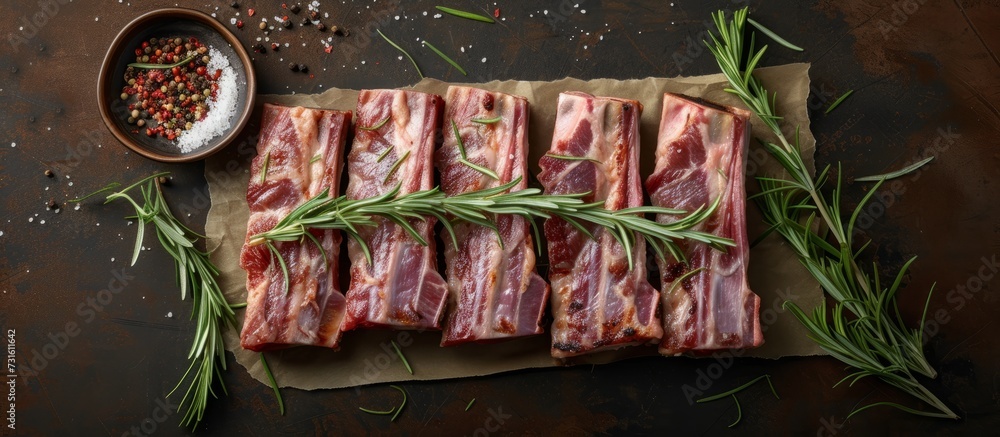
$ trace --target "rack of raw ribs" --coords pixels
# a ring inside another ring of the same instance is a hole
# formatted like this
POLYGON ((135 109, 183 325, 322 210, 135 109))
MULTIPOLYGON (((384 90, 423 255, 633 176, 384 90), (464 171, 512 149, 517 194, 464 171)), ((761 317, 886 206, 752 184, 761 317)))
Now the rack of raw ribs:
MULTIPOLYGON (((443 238, 445 269, 439 270, 433 220, 415 220, 412 225, 428 244, 420 244, 398 224, 377 218, 378 225, 357 229, 370 252, 351 238, 348 242, 350 284, 345 293, 340 287, 340 230, 310 229, 314 241, 275 243, 288 273, 288 286, 271 250, 259 245, 243 245, 240 264, 247 272, 247 309, 240 344, 254 352, 301 345, 337 348, 343 333, 360 329, 401 329, 442 330, 441 347, 473 342, 488 343, 542 334, 549 327, 552 357, 564 358, 632 345, 658 344, 661 354, 701 354, 720 349, 756 347, 763 342, 758 316, 759 298, 749 289, 743 166, 750 126, 749 112, 667 92, 664 96, 654 173, 644 181, 653 205, 692 210, 721 198, 718 208, 696 229, 733 240, 737 244, 723 251, 700 244, 679 242, 687 261, 658 257, 661 291, 649 284, 644 240, 637 237, 630 268, 624 248, 607 230, 584 222, 585 232, 557 217, 544 220, 548 264, 547 279, 538 274, 530 224, 522 216, 496 216, 496 230, 469 223, 454 226, 457 239, 443 238)), ((527 187, 529 101, 522 97, 468 87, 451 86, 444 99, 437 95, 404 90, 363 90, 358 96, 356 128, 351 129, 352 112, 266 105, 247 194, 249 209, 248 237, 267 231, 296 207, 325 190, 340 194, 341 170, 349 137, 347 199, 364 199, 398 188, 400 196, 439 185, 447 196, 494 187, 519 179, 513 191, 527 187), (493 172, 496 180, 466 162, 493 172)), ((602 202, 608 211, 643 206, 644 191, 639 172, 639 127, 642 105, 634 100, 568 92, 560 94, 551 146, 539 162, 538 180, 547 194, 587 193, 585 202, 602 202)))

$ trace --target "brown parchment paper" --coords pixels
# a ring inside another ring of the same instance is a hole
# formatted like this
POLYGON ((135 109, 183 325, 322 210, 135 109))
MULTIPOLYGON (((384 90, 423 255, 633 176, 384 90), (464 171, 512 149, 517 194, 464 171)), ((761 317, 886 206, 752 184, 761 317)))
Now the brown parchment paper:
MULTIPOLYGON (((475 344, 439 348, 440 332, 363 330, 345 333, 340 351, 311 347, 300 347, 268 353, 268 363, 280 386, 305 389, 338 388, 393 381, 446 379, 490 374, 520 369, 561 365, 549 356, 549 334, 488 345, 475 344), (390 345, 390 339, 400 345, 415 373, 409 375, 390 345)), ((598 95, 638 99, 644 106, 641 122, 641 171, 644 178, 652 173, 663 93, 669 91, 695 96, 723 104, 741 106, 737 98, 724 91, 725 79, 720 75, 629 80, 598 79, 586 81, 569 78, 550 82, 496 81, 474 86, 527 97, 530 102, 529 157, 532 174, 538 174, 537 161, 549 148, 556 112, 557 97, 560 92, 576 90, 598 95)), ((771 358, 823 354, 789 313, 780 309, 784 300, 791 300, 808 311, 822 300, 822 291, 779 237, 772 235, 750 251, 750 286, 761 298, 761 322, 766 344, 758 349, 726 352, 732 355, 771 358)), ((208 215, 206 228, 211 259, 221 271, 220 284, 230 302, 246 302, 245 273, 239 266, 239 253, 245 237, 248 212, 245 196, 254 145, 244 144, 238 147, 239 158, 230 153, 217 155, 206 161, 206 177, 210 185, 212 207, 208 215)), ((786 134, 794 134, 794 126, 801 126, 800 138, 805 161, 812 167, 815 141, 810 131, 806 103, 809 92, 808 64, 793 64, 756 70, 767 89, 777 93, 777 111, 785 117, 786 134)), ((357 90, 330 89, 317 95, 262 95, 258 101, 353 111, 356 107, 357 90)), ((225 331, 226 347, 256 380, 268 383, 256 352, 241 349, 237 329, 225 331)), ((758 184, 751 178, 780 171, 779 165, 752 140, 747 165, 747 187, 754 192, 758 184)), ((574 360, 570 364, 600 364, 633 357, 658 355, 655 346, 640 346, 596 354, 574 360)), ((751 241, 766 230, 755 205, 748 203, 748 230, 751 241)), ((412 89, 444 95, 449 84, 425 78, 412 89)), ((753 136, 771 138, 768 129, 754 117, 753 136)), ((670 358, 662 358, 663 367, 670 367, 670 358)), ((243 309, 237 311, 241 328, 243 309)))

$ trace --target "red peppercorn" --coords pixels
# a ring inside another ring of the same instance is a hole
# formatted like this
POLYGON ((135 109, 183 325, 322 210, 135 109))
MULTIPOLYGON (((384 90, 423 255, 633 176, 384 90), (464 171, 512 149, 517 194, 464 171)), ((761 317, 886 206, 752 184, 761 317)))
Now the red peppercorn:
POLYGON ((172 73, 176 76, 180 74, 180 68, 175 66, 171 70, 172 73))
POLYGON ((244 25, 242 20, 238 20, 236 23, 236 27, 240 29, 242 29, 244 25))
POLYGON ((255 9, 253 8, 248 8, 247 12, 248 14, 248 16, 252 17, 255 13, 255 9))
POLYGON ((135 51, 135 55, 137 56, 141 56, 143 53, 144 52, 140 49, 136 49, 135 51))
POLYGON ((205 75, 206 69, 204 66, 199 66, 198 68, 197 66, 196 72, 198 75, 203 76, 205 75))

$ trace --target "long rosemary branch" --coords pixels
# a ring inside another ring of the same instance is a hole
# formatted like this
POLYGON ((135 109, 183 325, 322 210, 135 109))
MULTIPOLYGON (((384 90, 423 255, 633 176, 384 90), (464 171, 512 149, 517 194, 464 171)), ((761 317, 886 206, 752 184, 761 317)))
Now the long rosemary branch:
POLYGON ((879 181, 846 220, 841 208, 841 173, 838 166, 836 185, 828 197, 821 192, 830 175, 829 165, 814 179, 801 157, 797 136, 792 143, 777 125, 781 118, 775 113, 774 98, 753 74, 767 47, 755 51, 752 32, 746 64, 742 63, 747 7, 735 12, 732 21, 727 22, 723 11, 712 14, 719 34, 712 34, 712 43, 706 42, 731 87, 727 90, 740 98, 778 138, 780 145, 764 141, 764 146, 789 174, 789 178, 758 178, 763 191, 755 196, 764 214, 765 221, 791 245, 804 265, 836 303, 829 312, 824 302, 810 317, 791 301, 783 305, 806 327, 811 338, 834 357, 857 370, 840 382, 848 380, 852 383, 866 376, 875 376, 931 406, 937 411, 924 411, 889 402, 871 404, 854 410, 851 415, 875 406, 891 406, 910 413, 932 417, 957 418, 955 413, 916 379, 916 373, 932 378, 937 374, 924 357, 922 330, 907 328, 901 317, 896 300, 904 274, 914 259, 903 265, 891 286, 883 287, 877 265, 873 265, 871 276, 858 266, 856 259, 865 246, 855 251, 853 239, 854 226, 862 208, 885 179, 879 181), (824 226, 813 227, 818 217, 824 226))
MULTIPOLYGON (((457 247, 457 240, 453 230, 453 223, 467 222, 487 227, 500 234, 493 220, 496 215, 511 214, 526 218, 534 227, 534 218, 559 217, 590 237, 594 236, 582 223, 591 223, 604 228, 624 247, 631 268, 633 264, 632 249, 638 236, 645 239, 660 257, 668 253, 680 260, 685 258, 675 241, 684 239, 704 243, 720 249, 735 245, 731 240, 691 229, 713 214, 719 203, 719 198, 711 205, 704 206, 669 224, 656 222, 645 218, 643 214, 685 214, 685 211, 658 207, 639 207, 612 211, 604 208, 603 202, 585 203, 582 199, 587 193, 564 195, 546 195, 536 188, 508 191, 520 182, 520 178, 495 188, 469 192, 449 197, 437 189, 420 191, 397 197, 399 187, 380 196, 352 201, 344 196, 334 198, 326 191, 302 204, 280 221, 270 230, 254 236, 249 241, 250 246, 282 241, 302 241, 309 228, 343 230, 362 247, 370 261, 370 251, 358 232, 358 227, 378 225, 374 217, 383 217, 399 225, 421 244, 427 244, 411 224, 411 220, 424 220, 431 216, 442 223, 457 247)), ((536 241, 541 241, 535 228, 536 241)))

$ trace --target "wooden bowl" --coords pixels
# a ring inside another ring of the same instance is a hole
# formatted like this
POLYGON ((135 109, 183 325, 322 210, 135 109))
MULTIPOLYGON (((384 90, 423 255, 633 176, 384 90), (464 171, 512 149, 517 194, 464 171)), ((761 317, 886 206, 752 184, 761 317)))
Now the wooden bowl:
POLYGON ((224 148, 240 133, 252 112, 256 93, 256 81, 250 57, 234 34, 213 18, 201 12, 182 8, 167 8, 152 11, 140 16, 127 25, 117 36, 107 52, 98 77, 98 103, 101 115, 108 128, 120 142, 137 153, 151 159, 164 162, 187 162, 202 159, 224 148), (230 127, 203 146, 183 154, 175 142, 158 136, 150 137, 145 134, 144 129, 128 123, 129 112, 128 103, 120 98, 125 82, 124 76, 128 64, 135 61, 134 51, 145 39, 167 37, 196 37, 206 46, 213 47, 227 57, 236 74, 238 91, 236 111, 230 118, 230 127))

